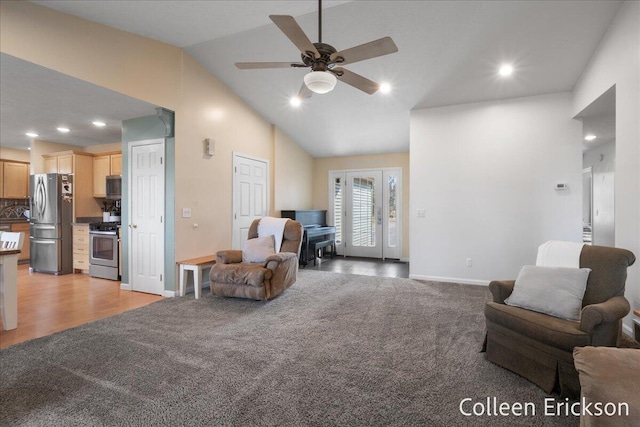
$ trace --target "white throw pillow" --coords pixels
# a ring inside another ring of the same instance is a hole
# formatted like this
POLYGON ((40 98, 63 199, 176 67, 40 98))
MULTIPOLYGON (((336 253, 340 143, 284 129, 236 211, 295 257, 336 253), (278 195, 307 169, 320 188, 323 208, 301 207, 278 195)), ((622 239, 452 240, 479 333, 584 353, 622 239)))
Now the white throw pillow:
POLYGON ((275 254, 275 243, 273 235, 272 235, 246 240, 243 245, 242 252, 242 261, 246 263, 262 263, 269 256, 275 254))
POLYGON ((533 266, 524 266, 517 277, 512 294, 505 300, 505 304, 523 308, 547 314, 567 320, 580 321, 582 302, 586 288, 587 280, 591 269, 583 268, 543 267, 533 266))

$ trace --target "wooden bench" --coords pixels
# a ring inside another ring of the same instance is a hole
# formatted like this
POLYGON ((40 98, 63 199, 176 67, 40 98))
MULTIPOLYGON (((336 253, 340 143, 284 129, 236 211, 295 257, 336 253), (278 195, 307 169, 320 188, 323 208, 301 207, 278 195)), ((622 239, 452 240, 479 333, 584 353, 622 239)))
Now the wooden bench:
POLYGON ((200 297, 202 284, 202 274, 204 269, 212 267, 216 262, 216 255, 210 255, 201 257, 189 259, 177 262, 180 267, 179 292, 180 296, 185 296, 185 291, 188 273, 189 271, 193 272, 194 287, 194 292, 196 300, 200 297))
POLYGON ((333 259, 333 255, 335 251, 335 240, 325 240, 323 241, 313 242, 312 245, 314 257, 314 265, 315 267, 318 255, 318 251, 325 248, 330 247, 331 247, 331 259, 333 259))

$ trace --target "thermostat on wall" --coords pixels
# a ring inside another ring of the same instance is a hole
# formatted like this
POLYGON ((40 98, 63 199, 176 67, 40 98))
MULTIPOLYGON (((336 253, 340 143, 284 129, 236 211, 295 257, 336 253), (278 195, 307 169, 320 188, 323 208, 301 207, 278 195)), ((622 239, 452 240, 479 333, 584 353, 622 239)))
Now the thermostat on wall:
POLYGON ((568 184, 564 183, 556 183, 555 185, 555 189, 558 190, 567 190, 568 188, 568 184))

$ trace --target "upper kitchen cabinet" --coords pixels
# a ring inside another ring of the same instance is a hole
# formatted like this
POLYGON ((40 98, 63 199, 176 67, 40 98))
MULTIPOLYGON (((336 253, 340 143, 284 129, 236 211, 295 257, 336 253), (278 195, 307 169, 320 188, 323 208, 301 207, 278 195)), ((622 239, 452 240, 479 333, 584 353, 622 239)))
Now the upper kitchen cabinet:
POLYGON ((93 156, 91 153, 72 151, 67 151, 43 154, 45 166, 45 173, 52 173, 73 174, 73 214, 74 222, 79 217, 98 217, 102 215, 102 211, 100 206, 93 197, 93 156))
POLYGON ((116 153, 118 154, 113 154, 109 157, 111 157, 111 175, 121 175, 122 173, 122 154, 120 153, 116 153))
POLYGON ((112 153, 106 153, 93 156, 93 196, 97 198, 102 198, 106 197, 106 177, 110 175, 121 175, 122 169, 122 156, 120 152, 116 152, 112 153))
POLYGON ((7 198, 12 198, 16 199, 29 197, 29 163, 13 161, 0 161, 0 197, 7 198))
POLYGON ((69 174, 73 173, 73 154, 65 154, 57 155, 54 153, 43 155, 44 159, 44 166, 45 170, 44 173, 52 173, 69 174))

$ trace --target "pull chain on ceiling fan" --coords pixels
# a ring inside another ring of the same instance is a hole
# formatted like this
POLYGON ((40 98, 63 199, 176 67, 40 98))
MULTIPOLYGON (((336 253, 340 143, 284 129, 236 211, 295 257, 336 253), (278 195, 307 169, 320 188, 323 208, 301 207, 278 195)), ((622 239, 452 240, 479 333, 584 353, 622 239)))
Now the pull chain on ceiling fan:
POLYGON ((333 46, 322 43, 322 1, 319 0, 318 31, 318 43, 312 43, 292 16, 286 15, 269 15, 270 18, 301 52, 301 62, 240 62, 235 64, 238 69, 302 68, 311 68, 311 72, 304 76, 304 82, 298 94, 298 98, 309 98, 314 93, 322 94, 331 91, 339 80, 369 94, 373 94, 380 88, 379 84, 337 65, 345 65, 397 52, 398 48, 389 36, 341 51, 337 51, 333 46))

